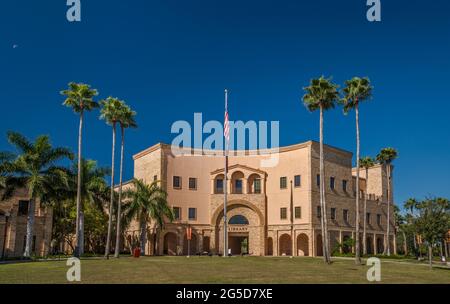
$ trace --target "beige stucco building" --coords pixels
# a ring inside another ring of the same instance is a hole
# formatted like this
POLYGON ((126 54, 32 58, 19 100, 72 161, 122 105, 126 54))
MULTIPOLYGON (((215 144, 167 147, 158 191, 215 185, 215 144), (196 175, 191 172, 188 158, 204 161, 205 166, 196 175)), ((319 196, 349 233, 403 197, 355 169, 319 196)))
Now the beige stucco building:
MULTIPOLYGON (((16 189, 12 197, 0 203, 0 258, 5 258, 20 257, 24 255, 26 235, 29 204, 29 196, 26 189, 16 189)), ((31 249, 33 255, 40 256, 46 256, 49 252, 52 233, 52 229, 53 213, 50 207, 42 207, 38 199, 35 204, 35 219, 33 233, 32 245, 31 249)))
MULTIPOLYGON (((319 199, 319 144, 313 140, 275 150, 245 151, 230 153, 228 171, 228 226, 229 244, 232 254, 317 256, 322 254, 319 199), (275 156, 279 161, 273 166, 262 166, 262 160, 275 156)), ((192 228, 192 239, 190 243, 190 254, 207 252, 217 254, 223 253, 223 199, 224 157, 213 155, 211 151, 200 153, 196 150, 182 149, 184 154, 167 144, 157 144, 134 155, 134 177, 149 182, 160 179, 168 194, 168 202, 175 212, 177 220, 167 224, 157 239, 154 228, 150 227, 146 252, 173 255, 188 254, 186 231, 188 226, 192 228)), ((348 238, 355 238, 355 171, 352 167, 352 152, 325 145, 325 177, 327 209, 331 249, 348 252, 354 248, 338 247, 348 238)), ((369 253, 382 252, 385 243, 387 211, 387 177, 384 167, 377 165, 370 169, 368 183, 365 178, 365 171, 361 170, 361 197, 368 195, 367 214, 363 215, 361 198, 361 218, 367 221, 367 244, 369 253)), ((129 239, 138 237, 139 229, 135 223, 127 233, 129 239)), ((393 225, 390 240, 392 252, 396 249, 393 225)))

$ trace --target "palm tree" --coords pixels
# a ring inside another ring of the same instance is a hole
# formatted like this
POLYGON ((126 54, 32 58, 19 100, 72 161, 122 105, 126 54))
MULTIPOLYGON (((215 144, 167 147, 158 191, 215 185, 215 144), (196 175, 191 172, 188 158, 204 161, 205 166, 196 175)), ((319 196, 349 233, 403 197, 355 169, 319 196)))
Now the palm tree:
POLYGON ((0 197, 0 201, 4 200, 10 197, 15 189, 20 187, 24 187, 20 180, 14 177, 15 166, 14 165, 14 160, 16 156, 12 153, 8 152, 0 152, 0 192, 1 196, 0 197))
MULTIPOLYGON (((414 198, 409 198, 406 202, 405 200, 403 207, 407 210, 407 214, 405 216, 405 221, 410 225, 407 225, 411 228, 413 235, 413 241, 414 249, 417 253, 418 248, 417 243, 417 235, 414 223, 415 215, 415 211, 419 205, 419 201, 418 201, 414 198)), ((419 253, 420 255, 420 251, 419 249, 419 253)))
MULTIPOLYGON (((137 126, 134 118, 136 114, 130 107, 126 106, 124 110, 123 114, 119 121, 121 132, 121 156, 120 161, 119 184, 119 191, 118 200, 117 215, 117 219, 120 219, 121 219, 121 209, 122 197, 123 175, 123 170, 124 148, 124 132, 126 128, 136 128, 137 126)), ((117 220, 116 223, 117 227, 116 228, 116 236, 115 253, 114 255, 117 259, 119 256, 120 246, 121 226, 120 228, 121 221, 117 220)))
POLYGON ((158 185, 159 181, 154 181, 149 185, 142 180, 134 179, 132 181, 133 188, 125 191, 124 196, 128 201, 124 206, 123 221, 124 219, 124 227, 130 226, 129 225, 134 218, 139 222, 140 228, 140 246, 142 254, 145 254, 145 248, 147 231, 147 227, 151 220, 155 220, 158 227, 163 228, 166 218, 170 221, 174 221, 174 216, 172 208, 168 205, 167 198, 167 193, 158 185))
POLYGON ((388 181, 387 186, 387 226, 384 251, 386 255, 390 256, 390 208, 392 196, 391 193, 391 185, 392 163, 398 156, 397 151, 393 148, 383 148, 377 156, 376 158, 378 162, 380 162, 386 168, 388 181))
MULTIPOLYGON (((108 192, 109 188, 104 178, 110 174, 109 168, 99 167, 97 165, 97 161, 82 159, 81 166, 82 183, 81 186, 81 205, 84 209, 88 204, 89 210, 98 210, 103 213, 105 202, 108 202, 108 192)), ((76 178, 78 174, 78 168, 76 164, 74 164, 71 169, 70 174, 71 179, 69 185, 72 198, 75 198, 77 186, 76 178)), ((84 235, 79 236, 83 239, 83 245, 84 243, 84 235)), ((84 220, 83 221, 83 229, 84 227, 84 220)), ((84 213, 82 218, 84 219, 84 213)))
POLYGON ((359 160, 360 166, 364 168, 365 169, 366 185, 366 189, 364 197, 364 201, 363 212, 364 216, 363 217, 363 255, 367 255, 366 229, 367 223, 366 217, 367 211, 367 202, 368 190, 369 174, 368 172, 370 168, 374 166, 375 162, 373 158, 369 157, 364 157, 359 160))
POLYGON ((330 81, 332 79, 327 79, 322 76, 318 79, 312 79, 309 86, 303 89, 307 92, 303 97, 303 101, 308 110, 311 112, 320 109, 320 196, 321 218, 322 239, 323 247, 324 259, 326 263, 330 264, 331 260, 329 246, 327 219, 327 213, 325 195, 325 182, 323 144, 323 112, 330 109, 334 108, 336 102, 339 98, 338 86, 330 81))
POLYGON ((72 108, 75 113, 79 115, 78 151, 78 167, 77 186, 78 184, 77 193, 77 208, 76 231, 76 249, 74 253, 75 256, 80 256, 83 252, 84 244, 81 243, 82 240, 80 236, 84 233, 79 228, 83 226, 80 222, 82 217, 81 198, 81 174, 82 145, 83 115, 85 111, 90 111, 98 107, 98 103, 92 99, 99 94, 96 89, 91 89, 89 85, 81 83, 76 83, 72 82, 68 84, 69 88, 60 92, 63 95, 67 97, 63 103, 64 105, 72 108))
POLYGON ((345 86, 343 90, 344 97, 341 101, 344 107, 344 113, 346 114, 353 109, 355 110, 356 132, 356 197, 355 201, 356 207, 356 218, 355 225, 356 229, 355 246, 355 263, 359 265, 361 264, 360 251, 360 215, 359 202, 360 194, 359 189, 360 161, 360 141, 359 118, 359 104, 364 101, 370 98, 372 94, 372 87, 368 78, 363 78, 355 77, 350 80, 345 81, 345 86))
POLYGON ((67 172, 64 168, 57 165, 57 162, 66 158, 73 159, 73 155, 67 148, 53 148, 51 144, 48 136, 40 136, 33 142, 31 142, 21 134, 14 132, 7 132, 8 141, 18 150, 19 154, 14 162, 16 178, 20 179, 27 188, 30 201, 29 202, 27 222, 26 242, 24 256, 31 257, 32 244, 35 216, 35 202, 38 198, 41 204, 47 203, 49 194, 54 192, 54 189, 63 185, 67 185, 68 181, 67 172))
POLYGON ((109 259, 110 250, 110 246, 112 230, 113 207, 114 201, 114 184, 115 162, 115 155, 116 133, 116 126, 118 122, 122 119, 125 111, 125 106, 124 102, 116 98, 109 97, 105 100, 99 101, 102 106, 100 118, 105 120, 108 125, 112 126, 112 149, 111 172, 111 187, 110 194, 109 215, 108 228, 106 244, 105 249, 105 257, 109 259))

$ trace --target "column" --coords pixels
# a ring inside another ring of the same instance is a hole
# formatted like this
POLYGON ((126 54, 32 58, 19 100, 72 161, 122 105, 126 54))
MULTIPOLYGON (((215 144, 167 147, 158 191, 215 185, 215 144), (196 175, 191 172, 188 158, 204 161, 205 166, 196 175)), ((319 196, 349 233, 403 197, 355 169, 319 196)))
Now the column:
MULTIPOLYGON (((355 232, 352 232, 352 238, 355 242, 356 241, 355 234, 356 236, 355 232)), ((352 250, 351 248, 352 253, 355 253, 355 246, 352 246, 352 250)))
POLYGON ((342 231, 340 228, 339 233, 339 242, 341 246, 340 246, 339 250, 341 254, 343 253, 343 249, 342 246, 343 238, 342 231))
POLYGON ((393 246, 394 246, 393 250, 393 254, 396 255, 397 255, 397 242, 396 235, 394 232, 393 239, 393 246))
POLYGON ((215 193, 215 183, 214 185, 215 179, 213 178, 212 177, 211 182, 210 193, 213 194, 215 193))
POLYGON ((248 185, 248 181, 247 178, 244 177, 242 180, 243 185, 241 186, 243 187, 242 192, 244 194, 248 194, 248 189, 249 189, 248 185))
POLYGON ((374 254, 377 254, 378 249, 377 248, 377 239, 376 241, 377 236, 375 232, 373 235, 373 246, 374 254))

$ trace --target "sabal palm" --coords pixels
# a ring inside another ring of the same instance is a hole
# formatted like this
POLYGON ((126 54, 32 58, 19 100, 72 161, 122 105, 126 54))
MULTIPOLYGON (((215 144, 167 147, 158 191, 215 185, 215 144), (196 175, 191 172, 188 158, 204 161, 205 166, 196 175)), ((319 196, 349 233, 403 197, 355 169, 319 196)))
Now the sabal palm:
MULTIPOLYGON (((106 193, 109 188, 105 180, 106 176, 110 176, 110 169, 108 168, 97 166, 97 161, 88 159, 82 159, 81 166, 82 183, 80 189, 82 206, 87 203, 91 204, 98 209, 103 209, 105 204, 109 197, 106 193)), ((73 164, 70 171, 70 179, 69 184, 70 188, 70 192, 72 199, 76 197, 77 182, 76 180, 78 173, 78 168, 77 164, 73 164)))
POLYGON ((167 193, 158 185, 158 181, 155 181, 150 184, 146 184, 143 180, 133 179, 132 182, 132 188, 125 191, 124 193, 124 197, 127 201, 124 205, 123 219, 124 223, 124 228, 129 226, 129 225, 133 219, 137 220, 140 226, 140 244, 141 252, 145 255, 145 249, 147 229, 148 225, 153 219, 158 227, 163 228, 166 220, 173 221, 174 217, 173 211, 168 204, 167 199, 167 193))
POLYGON ((407 215, 406 213, 405 219, 412 231, 413 235, 413 240, 414 250, 418 250, 416 241, 417 235, 414 223, 413 224, 414 220, 415 211, 419 205, 419 201, 418 201, 414 198, 410 198, 406 201, 405 201, 403 206, 407 211, 407 215))
POLYGON ((80 186, 81 188, 81 170, 82 148, 82 136, 83 126, 84 112, 93 110, 100 105, 92 99, 99 94, 96 89, 92 89, 88 84, 70 82, 67 89, 59 92, 66 97, 63 103, 66 106, 72 108, 75 113, 79 115, 78 151, 78 171, 77 182, 78 186, 77 191, 77 208, 76 231, 76 240, 77 246, 75 252, 76 257, 83 254, 83 250, 84 244, 80 243, 80 236, 84 231, 80 231, 81 205, 80 186))
POLYGON ((29 205, 27 221, 26 243, 25 247, 24 256, 28 258, 31 254, 31 250, 35 216, 35 200, 39 199, 42 205, 49 201, 49 194, 53 193, 55 188, 63 186, 67 186, 68 182, 67 172, 64 168, 57 165, 58 162, 67 158, 73 159, 73 155, 67 148, 53 148, 51 144, 48 136, 40 136, 33 142, 31 142, 21 134, 14 132, 7 132, 8 141, 18 150, 18 155, 14 162, 16 178, 20 179, 26 187, 29 195, 29 205))
POLYGON ((386 168, 388 181, 387 186, 387 227, 386 232, 385 245, 384 250, 386 255, 390 256, 390 220, 391 222, 390 216, 391 194, 391 179, 392 169, 391 165, 394 160, 398 157, 397 151, 393 148, 383 148, 377 156, 376 158, 378 162, 380 162, 386 168))
MULTIPOLYGON (((356 218, 355 225, 356 229, 355 256, 355 264, 361 264, 360 251, 360 210, 359 205, 360 191, 359 186, 360 164, 360 141, 359 118, 359 104, 372 97, 372 87, 368 78, 363 78, 355 77, 350 80, 345 81, 345 86, 343 89, 343 94, 344 96, 341 102, 344 108, 344 113, 346 114, 353 109, 355 110, 356 134, 356 196, 355 200, 356 208, 356 218)), ((364 242, 365 244, 365 237, 364 242)))
POLYGON ((364 194, 363 219, 363 255, 367 255, 367 243, 366 239, 367 227, 366 229, 367 223, 367 219, 365 218, 367 214, 367 202, 368 190, 369 178, 369 174, 368 172, 370 168, 374 166, 375 162, 373 158, 369 157, 364 157, 359 160, 359 162, 360 166, 365 169, 366 186, 366 190, 364 194))
POLYGON ((308 110, 311 111, 320 110, 320 195, 321 217, 321 223, 324 259, 326 263, 331 263, 331 259, 330 255, 328 233, 325 193, 325 185, 324 181, 325 177, 324 166, 323 141, 323 112, 330 109, 334 108, 336 102, 339 98, 338 86, 329 79, 325 79, 323 76, 317 79, 312 79, 309 86, 303 89, 307 92, 303 97, 303 101, 308 110))
MULTIPOLYGON (((119 121, 121 132, 121 151, 120 161, 119 184, 119 191, 118 200, 117 215, 117 219, 120 219, 121 217, 122 191, 123 181, 123 169, 124 151, 125 129, 130 128, 136 128, 137 126, 135 119, 136 112, 132 110, 129 106, 125 106, 123 113, 119 121)), ((121 221, 117 220, 116 224, 117 225, 116 230, 115 257, 118 258, 120 250, 121 225, 121 221)))
POLYGON ((112 127, 112 146, 111 169, 111 183, 109 211, 108 229, 105 250, 105 257, 109 259, 112 228, 113 211, 114 197, 114 187, 115 165, 115 155, 116 133, 116 126, 119 121, 124 117, 126 106, 124 102, 116 98, 108 97, 107 99, 100 101, 101 106, 102 104, 100 119, 106 120, 106 123, 112 127))

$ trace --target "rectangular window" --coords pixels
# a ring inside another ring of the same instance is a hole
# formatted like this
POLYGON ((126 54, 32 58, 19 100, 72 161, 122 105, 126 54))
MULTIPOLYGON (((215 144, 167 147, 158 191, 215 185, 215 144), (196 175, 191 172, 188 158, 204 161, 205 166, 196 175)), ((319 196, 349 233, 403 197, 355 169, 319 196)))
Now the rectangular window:
POLYGON ((301 207, 297 206, 299 207, 295 207, 295 218, 297 219, 301 219, 301 207))
POLYGON ((342 183, 342 190, 345 192, 347 192, 347 180, 343 180, 342 183))
POLYGON ((189 214, 189 220, 196 220, 196 208, 189 208, 188 212, 189 214))
POLYGON ((153 180, 153 181, 157 181, 157 175, 154 175, 153 180))
POLYGON ((335 189, 335 177, 330 177, 330 189, 333 190, 335 189))
POLYGON ((331 220, 335 220, 336 218, 336 208, 331 208, 331 220))
POLYGON ((173 176, 173 188, 177 189, 181 189, 182 188, 181 177, 179 176, 173 176))
POLYGON ((321 207, 319 206, 318 205, 316 211, 317 209, 317 218, 321 218, 321 207))
POLYGON ((216 182, 216 193, 223 193, 224 191, 224 180, 222 179, 217 179, 216 182))
POLYGON ((316 181, 317 187, 320 187, 320 174, 317 174, 316 177, 316 181))
POLYGON ((240 179, 236 179, 235 182, 235 193, 240 194, 242 193, 242 189, 244 189, 242 187, 243 183, 242 185, 242 180, 240 179))
POLYGON ((366 223, 370 225, 371 223, 371 213, 366 213, 366 223))
POLYGON ((254 182, 254 193, 258 194, 261 193, 261 180, 259 179, 255 179, 254 182))
POLYGON ((377 214, 377 225, 381 225, 381 214, 377 214))
POLYGON ((179 207, 173 207, 174 215, 175 220, 181 220, 181 208, 179 207))
POLYGON ((300 187, 301 185, 301 175, 295 175, 294 178, 294 187, 300 187))
POLYGON ((343 218, 344 222, 348 222, 348 211, 349 210, 345 209, 343 211, 343 218))
POLYGON ((280 219, 285 220, 283 219, 287 219, 287 208, 280 208, 280 219))
POLYGON ((29 201, 21 200, 19 201, 18 210, 18 216, 27 215, 28 215, 29 201))
POLYGON ((190 177, 189 180, 189 189, 192 190, 196 190, 197 188, 197 179, 195 178, 190 177))
POLYGON ((287 177, 280 177, 280 188, 282 189, 286 189, 287 187, 287 177))

